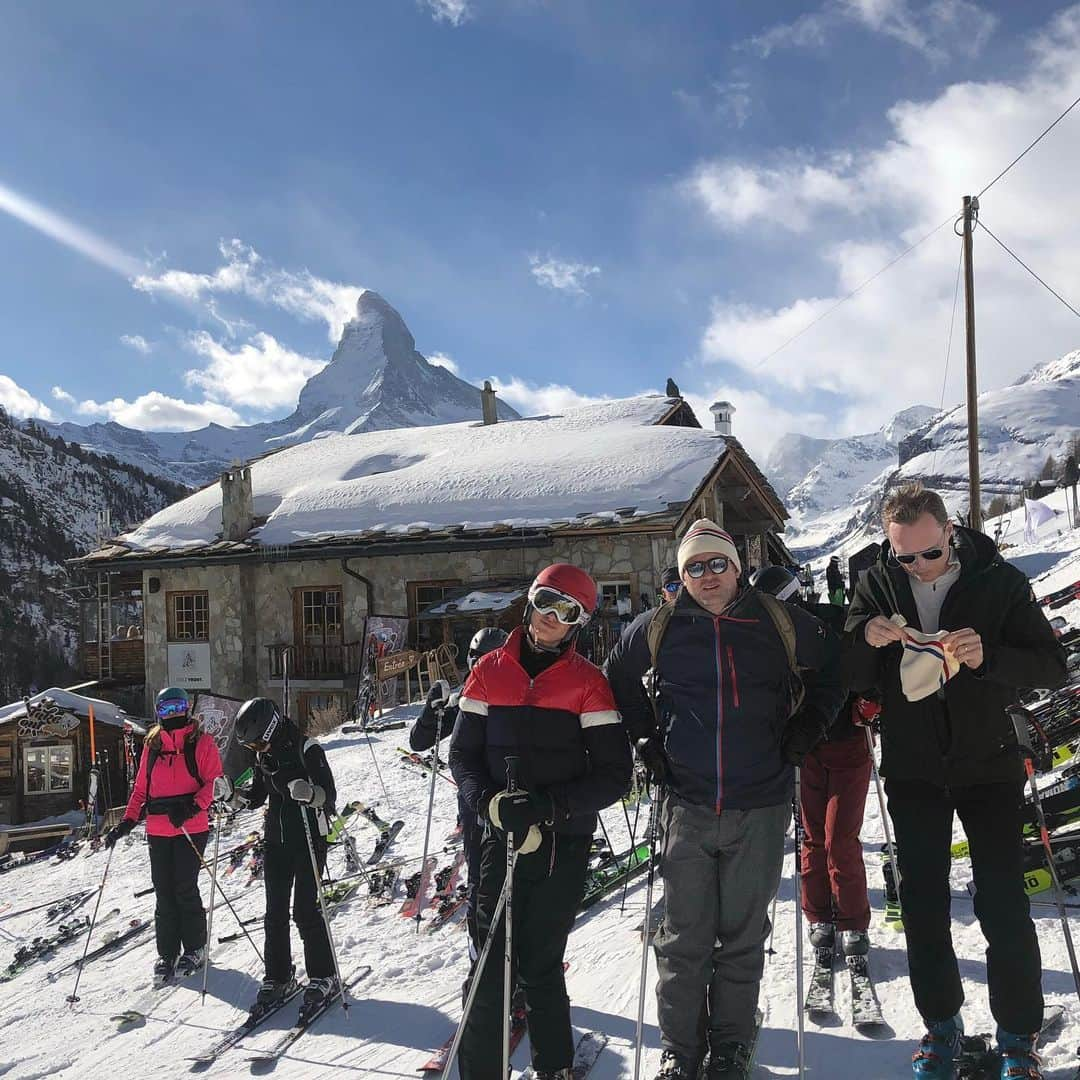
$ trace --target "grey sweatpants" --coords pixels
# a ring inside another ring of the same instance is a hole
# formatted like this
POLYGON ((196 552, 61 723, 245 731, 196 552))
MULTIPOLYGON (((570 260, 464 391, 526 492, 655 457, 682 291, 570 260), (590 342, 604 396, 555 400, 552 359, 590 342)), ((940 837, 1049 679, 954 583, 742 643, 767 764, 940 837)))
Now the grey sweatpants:
POLYGON ((692 805, 669 793, 662 806, 663 838, 662 871, 666 906, 663 922, 656 936, 658 1018, 664 1046, 694 1063, 703 1058, 706 1032, 712 1046, 731 1041, 748 1042, 752 1036, 764 961, 764 944, 771 928, 767 911, 780 882, 786 831, 791 819, 791 804, 744 811, 733 810, 717 815, 711 808, 692 805))

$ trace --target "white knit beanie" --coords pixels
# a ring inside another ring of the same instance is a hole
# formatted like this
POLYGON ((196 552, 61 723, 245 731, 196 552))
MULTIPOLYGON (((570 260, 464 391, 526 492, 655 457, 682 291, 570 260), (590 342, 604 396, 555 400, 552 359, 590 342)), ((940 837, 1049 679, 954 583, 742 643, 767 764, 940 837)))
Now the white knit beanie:
POLYGON ((680 576, 684 571, 686 564, 703 555, 710 554, 718 554, 726 556, 734 565, 737 574, 742 571, 741 563, 735 543, 730 535, 709 519, 697 519, 691 526, 680 542, 677 559, 680 576))

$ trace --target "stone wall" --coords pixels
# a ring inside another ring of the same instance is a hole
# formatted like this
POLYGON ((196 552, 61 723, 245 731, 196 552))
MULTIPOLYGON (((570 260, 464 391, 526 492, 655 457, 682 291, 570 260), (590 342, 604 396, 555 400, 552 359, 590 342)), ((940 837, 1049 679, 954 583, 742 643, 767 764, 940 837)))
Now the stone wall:
MULTIPOLYGON (((360 641, 367 607, 365 586, 343 570, 340 558, 334 558, 149 570, 144 573, 144 633, 147 673, 147 708, 152 705, 153 694, 168 681, 166 595, 172 591, 205 590, 209 593, 211 678, 214 691, 240 699, 262 693, 281 701, 280 682, 271 683, 269 645, 294 642, 292 593, 299 587, 341 587, 344 642, 360 641), (159 591, 149 592, 150 577, 160 579, 159 591)), ((658 592, 661 570, 675 561, 675 540, 668 534, 626 533, 613 535, 555 539, 553 544, 447 553, 432 553, 349 559, 349 568, 371 580, 376 614, 408 615, 407 582, 455 579, 467 584, 509 579, 530 580, 542 567, 561 560, 585 567, 597 580, 629 580, 638 609, 658 592)), ((340 689, 342 680, 293 681, 289 711, 296 707, 296 694, 304 689, 340 689)))

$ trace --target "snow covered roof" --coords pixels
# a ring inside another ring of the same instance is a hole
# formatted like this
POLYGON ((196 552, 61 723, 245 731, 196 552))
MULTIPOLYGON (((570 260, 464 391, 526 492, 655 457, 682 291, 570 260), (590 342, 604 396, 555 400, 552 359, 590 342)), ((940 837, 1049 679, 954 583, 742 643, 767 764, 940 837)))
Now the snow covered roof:
MULTIPOLYGON (((85 696, 72 691, 54 687, 37 693, 28 699, 32 713, 50 700, 61 714, 66 713, 85 720, 89 714, 89 707, 93 706, 95 722, 122 728, 128 722, 137 734, 145 734, 145 727, 141 722, 110 702, 85 696)), ((0 708, 0 725, 19 720, 27 716, 26 701, 19 701, 0 708)))
POLYGON ((266 547, 332 543, 343 539, 417 536, 439 531, 464 532, 631 523, 681 509, 725 452, 738 444, 722 435, 696 427, 664 425, 685 403, 655 394, 599 402, 553 415, 483 425, 474 422, 329 436, 277 452, 250 464, 256 527, 244 543, 221 541, 221 490, 214 484, 163 510, 95 556, 102 560, 130 555, 239 554, 251 543, 266 547))

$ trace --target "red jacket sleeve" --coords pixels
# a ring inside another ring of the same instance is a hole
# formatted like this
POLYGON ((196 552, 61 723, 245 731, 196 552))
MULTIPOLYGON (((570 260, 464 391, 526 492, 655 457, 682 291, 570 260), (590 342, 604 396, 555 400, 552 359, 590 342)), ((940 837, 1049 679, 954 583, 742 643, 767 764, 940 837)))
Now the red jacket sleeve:
POLYGON ((214 783, 217 777, 223 774, 221 758, 215 741, 211 735, 203 733, 196 742, 196 762, 202 785, 194 797, 201 809, 207 810, 213 801, 214 783))
POLYGON ((134 785, 123 817, 137 823, 141 816, 148 797, 147 762, 149 747, 149 740, 144 740, 142 751, 134 785))

